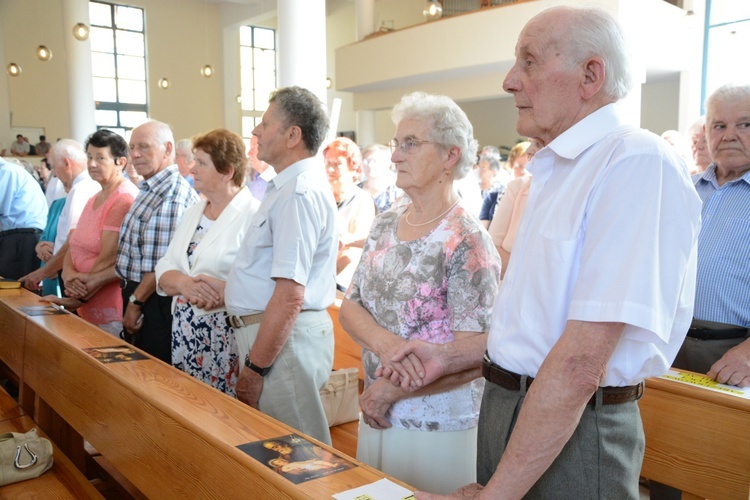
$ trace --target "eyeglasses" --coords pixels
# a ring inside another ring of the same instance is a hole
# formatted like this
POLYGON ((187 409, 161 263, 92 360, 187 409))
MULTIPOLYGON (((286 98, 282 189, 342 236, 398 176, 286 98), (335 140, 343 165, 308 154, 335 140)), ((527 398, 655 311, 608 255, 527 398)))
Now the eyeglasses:
POLYGON ((433 141, 421 140, 416 139, 412 138, 407 138, 404 142, 400 143, 397 139, 392 139, 389 143, 390 150, 392 154, 395 153, 396 149, 400 149, 403 153, 407 155, 413 152, 415 148, 423 144, 430 143, 434 143, 433 141))

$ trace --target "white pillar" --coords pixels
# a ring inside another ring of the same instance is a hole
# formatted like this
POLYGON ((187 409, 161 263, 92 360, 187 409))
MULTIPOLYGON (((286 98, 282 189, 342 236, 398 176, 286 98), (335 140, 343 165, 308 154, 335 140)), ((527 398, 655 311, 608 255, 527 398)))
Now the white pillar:
POLYGON ((375 31, 374 12, 374 0, 356 0, 356 26, 355 37, 357 41, 363 40, 365 36, 369 35, 375 31))
MULTIPOLYGON (((375 31, 375 19, 374 0, 356 0, 356 24, 355 39, 359 41, 375 31)), ((357 126, 357 141, 360 146, 366 146, 375 143, 375 112, 371 110, 361 110, 356 112, 357 126)))
POLYGON ((63 36, 67 62, 68 101, 70 121, 70 137, 79 141, 83 141, 96 130, 95 117, 95 105, 93 89, 90 39, 83 41, 77 40, 73 35, 73 27, 80 22, 90 26, 89 19, 89 0, 63 0, 62 5, 63 36))
POLYGON ((326 19, 325 0, 277 0, 278 24, 278 86, 283 87, 296 85, 309 89, 323 102, 327 101, 326 76, 326 19))

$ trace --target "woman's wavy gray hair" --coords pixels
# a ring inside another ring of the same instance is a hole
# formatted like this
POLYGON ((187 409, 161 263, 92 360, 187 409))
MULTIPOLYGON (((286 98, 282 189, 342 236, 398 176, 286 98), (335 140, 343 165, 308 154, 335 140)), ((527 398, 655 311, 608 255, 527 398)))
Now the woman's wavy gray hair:
POLYGON ((428 139, 445 147, 458 147, 461 151, 461 155, 453 171, 453 177, 457 180, 462 178, 472 169, 475 162, 478 147, 478 143, 473 134, 473 127, 463 110, 450 98, 446 96, 429 94, 422 92, 413 92, 402 97, 401 101, 392 109, 392 119, 396 127, 403 119, 424 119, 428 120, 430 130, 428 139))

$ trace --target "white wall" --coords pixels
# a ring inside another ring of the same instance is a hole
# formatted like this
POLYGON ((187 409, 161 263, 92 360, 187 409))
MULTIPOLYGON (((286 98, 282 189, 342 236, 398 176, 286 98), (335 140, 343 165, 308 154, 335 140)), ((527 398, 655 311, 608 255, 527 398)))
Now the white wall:
MULTIPOLYGON (((221 5, 200 0, 131 0, 129 4, 145 8, 148 51, 149 92, 152 117, 169 122, 174 128, 177 137, 187 137, 212 128, 224 126, 239 132, 239 122, 235 102, 239 64, 234 36, 224 36, 228 28, 249 22, 272 28, 276 26, 275 16, 267 13, 253 17, 253 6, 230 4, 221 5), (214 65, 217 74, 209 80, 201 76, 198 69, 207 63, 214 65), (170 79, 172 86, 167 92, 155 86, 163 75, 170 79)), ((45 16, 28 16, 29 0, 0 0, 0 33, 5 54, 3 69, 12 60, 23 66, 23 76, 11 79, 3 70, 1 75, 7 88, 7 98, 0 87, 0 133, 5 117, 12 112, 13 122, 7 126, 43 127, 51 139, 68 136, 69 131, 63 36, 69 36, 70 30, 62 25, 60 3, 55 0, 35 0, 45 4, 45 16), (37 60, 33 51, 42 42, 54 52, 54 58, 45 64, 37 60)), ((458 100, 474 125, 476 137, 481 144, 513 145, 519 138, 515 132, 516 112, 510 99, 497 97, 467 101, 463 95, 467 86, 497 89, 502 82, 492 75, 470 75, 443 91, 458 100)), ((356 130, 353 93, 336 90, 336 49, 355 43, 355 6, 352 0, 327 0, 327 58, 328 74, 334 81, 334 88, 328 91, 329 106, 335 96, 343 100, 338 130, 356 130)), ((658 133, 668 128, 677 128, 677 104, 679 84, 675 78, 643 85, 642 125, 658 133)), ((422 23, 422 0, 378 0, 375 4, 375 25, 392 24, 397 30, 422 23)), ((393 135, 394 127, 390 119, 390 105, 378 108, 375 114, 375 135, 378 142, 386 143, 393 135)), ((374 53, 365 64, 386 70, 393 64, 393 53, 374 53)), ((417 44, 397 49, 418 58, 430 48, 417 44)), ((434 91, 430 86, 413 82, 410 87, 434 91)), ((402 92, 389 97, 389 103, 396 103, 402 92)), ((2 136, 0 141, 9 145, 13 138, 2 136)))

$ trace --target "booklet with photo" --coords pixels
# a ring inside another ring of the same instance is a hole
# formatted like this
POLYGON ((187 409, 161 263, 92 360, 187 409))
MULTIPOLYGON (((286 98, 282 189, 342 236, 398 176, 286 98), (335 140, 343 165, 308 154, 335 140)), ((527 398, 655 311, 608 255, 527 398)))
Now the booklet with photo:
POLYGON ((134 351, 129 345, 119 345, 115 346, 85 348, 82 350, 103 363, 110 363, 131 361, 148 359, 146 356, 139 352, 134 351))
POLYGON ((354 463, 342 457, 328 451, 295 434, 238 445, 238 448, 295 484, 299 484, 311 480, 326 476, 356 467, 354 463))
POLYGON ((33 306, 19 307, 18 310, 29 316, 39 316, 54 315, 65 314, 65 310, 59 307, 49 304, 51 305, 37 306, 33 306))

